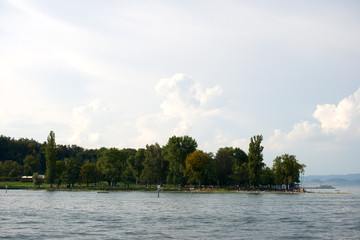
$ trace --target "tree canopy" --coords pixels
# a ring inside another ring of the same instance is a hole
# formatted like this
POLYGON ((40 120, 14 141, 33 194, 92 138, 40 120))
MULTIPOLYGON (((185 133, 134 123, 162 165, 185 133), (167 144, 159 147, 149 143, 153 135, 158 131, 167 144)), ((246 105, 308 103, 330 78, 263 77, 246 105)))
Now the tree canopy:
POLYGON ((267 167, 263 161, 262 135, 256 135, 250 139, 248 153, 237 147, 222 147, 218 149, 215 155, 199 150, 196 140, 188 136, 171 136, 165 145, 161 147, 158 143, 148 144, 145 148, 133 149, 129 148, 121 149, 113 148, 87 149, 74 145, 61 145, 55 143, 55 133, 51 130, 46 142, 40 143, 33 140, 23 139, 16 140, 8 137, 0 136, 0 180, 19 180, 24 175, 29 176, 39 174, 45 174, 46 179, 51 185, 55 184, 59 187, 64 184, 70 187, 77 183, 95 184, 104 181, 113 186, 120 182, 128 186, 132 183, 137 184, 169 184, 179 186, 193 183, 198 185, 217 184, 222 186, 251 187, 256 188, 260 185, 270 187, 285 185, 292 188, 299 182, 300 173, 304 171, 305 165, 299 163, 294 155, 284 154, 274 159, 272 168, 267 167))

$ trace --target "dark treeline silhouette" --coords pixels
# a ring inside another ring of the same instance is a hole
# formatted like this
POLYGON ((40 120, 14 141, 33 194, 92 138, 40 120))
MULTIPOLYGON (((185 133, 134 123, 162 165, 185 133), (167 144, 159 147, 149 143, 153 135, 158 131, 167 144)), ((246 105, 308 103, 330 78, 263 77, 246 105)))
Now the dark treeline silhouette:
POLYGON ((285 154, 276 158, 272 167, 264 165, 261 142, 264 138, 260 135, 255 136, 250 139, 248 152, 236 147, 220 147, 215 154, 199 150, 196 140, 188 136, 176 136, 170 137, 166 145, 161 146, 157 143, 146 145, 145 148, 135 149, 128 148, 124 149, 111 148, 87 149, 74 145, 61 145, 55 143, 55 133, 51 131, 46 142, 40 143, 32 139, 15 139, 0 135, 0 180, 5 180, 15 181, 20 180, 22 176, 38 176, 45 173, 45 180, 51 185, 72 187, 77 183, 96 184, 105 180, 110 186, 115 186, 120 182, 128 186, 132 184, 169 184, 181 187, 187 184, 206 185, 211 185, 245 187, 257 187, 261 186, 270 187, 282 185, 292 188, 299 182, 299 177, 305 166, 299 163, 294 155, 285 154))

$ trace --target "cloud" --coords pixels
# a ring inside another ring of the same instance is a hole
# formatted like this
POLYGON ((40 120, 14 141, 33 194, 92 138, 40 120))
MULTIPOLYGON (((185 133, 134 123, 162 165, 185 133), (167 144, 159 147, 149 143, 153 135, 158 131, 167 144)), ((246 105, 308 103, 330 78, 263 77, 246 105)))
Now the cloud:
POLYGON ((107 133, 105 128, 111 124, 111 114, 108 108, 102 104, 100 100, 96 99, 86 105, 77 107, 73 109, 72 118, 73 120, 71 124, 72 128, 72 133, 69 139, 69 142, 83 146, 94 146, 99 144, 103 135, 107 133))
POLYGON ((337 133, 346 131, 350 129, 357 131, 359 131, 360 109, 360 87, 355 93, 347 97, 340 101, 338 105, 332 104, 318 105, 313 115, 315 119, 316 119, 320 122, 322 130, 325 134, 337 133))
POLYGON ((220 110, 212 107, 209 103, 209 99, 218 97, 222 94, 222 90, 220 86, 216 86, 211 88, 202 89, 199 83, 195 82, 192 77, 181 73, 177 73, 170 78, 161 79, 157 84, 155 88, 158 95, 165 98, 161 105, 162 113, 165 116, 179 119, 177 126, 173 131, 174 134, 183 134, 197 122, 202 120, 204 118, 218 115, 220 110))
POLYGON ((164 78, 159 80, 155 87, 156 94, 164 99, 160 104, 161 112, 139 117, 136 122, 135 126, 140 135, 132 139, 133 142, 142 143, 149 143, 152 141, 161 141, 165 142, 170 135, 185 135, 198 130, 200 128, 206 132, 209 127, 206 123, 210 117, 218 117, 222 109, 217 108, 212 105, 210 100, 220 97, 222 93, 222 88, 218 86, 203 89, 199 83, 194 80, 191 76, 182 73, 178 73, 169 78, 164 78))
POLYGON ((359 141, 360 139, 360 87, 356 92, 340 101, 337 105, 333 104, 329 104, 317 105, 316 109, 313 115, 314 118, 317 122, 302 121, 295 124, 290 132, 283 132, 279 129, 275 129, 273 134, 266 142, 266 146, 273 151, 281 151, 294 147, 298 144, 311 141, 315 144, 323 144, 324 141, 328 142, 329 146, 348 144, 349 139, 359 141), (322 141, 316 141, 320 139, 322 141), (336 144, 330 142, 336 142, 336 144))

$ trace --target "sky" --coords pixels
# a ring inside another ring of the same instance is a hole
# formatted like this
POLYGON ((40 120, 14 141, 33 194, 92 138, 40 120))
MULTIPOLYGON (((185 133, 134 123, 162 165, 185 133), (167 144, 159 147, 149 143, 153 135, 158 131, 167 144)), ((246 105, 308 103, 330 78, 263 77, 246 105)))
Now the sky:
POLYGON ((238 147, 247 152, 250 138, 256 135, 263 135, 264 163, 271 167, 274 158, 285 153, 295 155, 299 162, 306 164, 305 174, 345 174, 360 173, 360 5, 357 1, 243 1, 187 0, 161 1, 27 0, 0 1, 0 135, 16 138, 30 138, 44 143, 51 130, 55 131, 57 144, 74 144, 86 148, 114 147, 119 148, 143 148, 148 144, 158 143, 165 146, 170 136, 190 136, 197 141, 199 150, 216 153, 220 147, 230 146, 238 147))

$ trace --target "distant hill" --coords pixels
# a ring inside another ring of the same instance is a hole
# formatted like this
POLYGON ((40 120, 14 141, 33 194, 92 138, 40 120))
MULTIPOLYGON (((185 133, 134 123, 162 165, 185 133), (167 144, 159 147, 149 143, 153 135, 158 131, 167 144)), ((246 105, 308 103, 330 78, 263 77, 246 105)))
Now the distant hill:
POLYGON ((360 187, 360 174, 349 174, 345 175, 316 175, 304 176, 303 179, 303 184, 306 186, 311 186, 319 184, 330 184, 336 186, 350 186, 359 185, 360 187))

